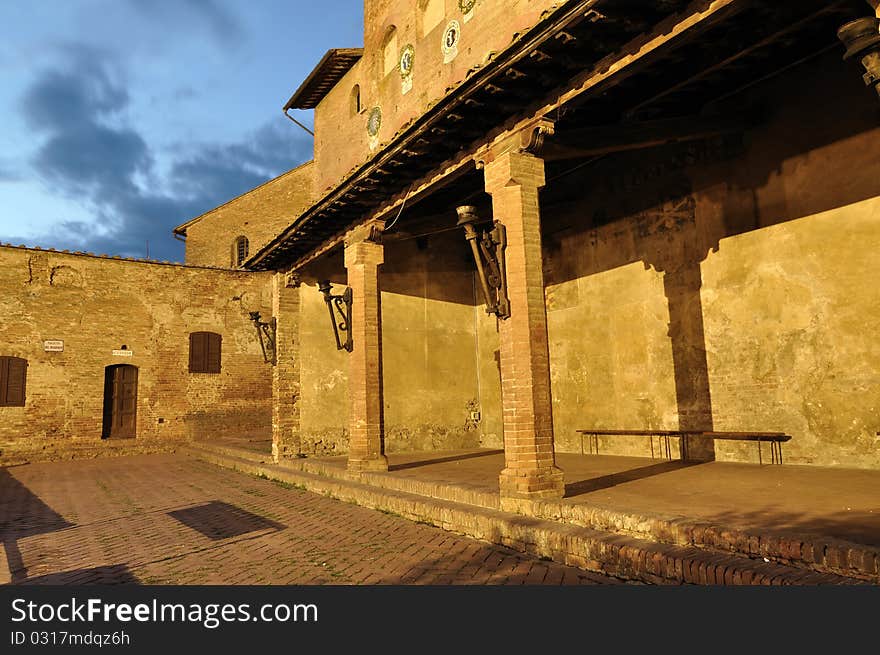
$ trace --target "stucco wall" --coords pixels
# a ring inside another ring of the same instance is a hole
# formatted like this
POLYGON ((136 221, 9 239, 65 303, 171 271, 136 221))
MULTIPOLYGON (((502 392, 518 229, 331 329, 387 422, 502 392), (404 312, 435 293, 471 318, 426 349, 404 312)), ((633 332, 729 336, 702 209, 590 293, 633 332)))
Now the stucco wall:
MULTIPOLYGON (((482 434, 479 423, 471 420, 471 412, 479 403, 472 274, 458 248, 450 248, 447 238, 438 238, 421 251, 414 240, 388 243, 385 249, 385 263, 380 269, 382 320, 386 451, 449 449, 480 446, 482 434)), ((300 337, 301 367, 300 420, 301 438, 305 452, 343 453, 347 451, 348 403, 347 395, 348 363, 346 352, 337 351, 326 306, 315 281, 325 276, 333 281, 335 294, 344 289, 344 275, 339 254, 322 264, 323 272, 312 266, 300 289, 300 337)))
MULTIPOLYGON (((620 158, 590 171, 573 205, 545 208, 545 265, 556 444, 561 451, 580 451, 578 428, 645 429, 649 428, 784 431, 794 438, 785 447, 786 463, 880 467, 880 352, 875 330, 880 316, 880 295, 874 261, 880 234, 880 125, 876 101, 835 57, 827 57, 754 92, 771 114, 768 123, 747 133, 741 145, 733 148, 673 147, 620 158), (808 80, 824 79, 822 89, 808 80)), ((757 461, 756 445, 721 441, 715 443, 717 459, 757 461)), ((648 443, 611 437, 600 440, 602 453, 649 455, 648 443)))
POLYGON ((271 312, 270 274, 241 273, 73 255, 0 246, 0 354, 26 358, 29 363, 25 407, 0 407, 0 446, 3 462, 65 456, 78 451, 100 454, 120 446, 101 440, 105 367, 124 363, 138 367, 137 438, 124 445, 134 449, 166 444, 177 439, 271 435, 271 370, 264 362, 248 311, 271 312), (188 373, 189 332, 210 331, 222 334, 222 370, 218 375, 188 373), (44 352, 43 340, 64 340, 64 352, 44 352), (132 354, 129 358, 111 354, 124 344, 132 354))

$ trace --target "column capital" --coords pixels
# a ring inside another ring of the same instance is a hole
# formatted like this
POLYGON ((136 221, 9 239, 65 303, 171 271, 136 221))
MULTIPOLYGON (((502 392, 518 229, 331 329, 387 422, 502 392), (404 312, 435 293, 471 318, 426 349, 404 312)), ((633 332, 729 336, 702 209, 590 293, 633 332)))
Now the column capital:
POLYGON ((519 151, 508 151, 496 157, 491 161, 484 164, 485 189, 490 195, 506 187, 512 187, 519 186, 523 187, 542 188, 545 184, 544 160, 530 153, 519 151))
POLYGON ((553 121, 545 118, 541 118, 515 131, 506 133, 494 140, 478 151, 474 158, 477 168, 485 168, 497 161, 506 159, 507 155, 521 155, 527 157, 539 158, 545 138, 555 133, 555 125, 553 121))
POLYGON ((385 225, 384 221, 372 220, 357 226, 345 234, 344 242, 344 258, 346 268, 354 265, 371 263, 377 265, 384 263, 384 247, 382 243, 382 236, 385 225))
POLYGON ((344 243, 346 247, 364 242, 378 244, 382 244, 382 236, 385 226, 385 221, 379 220, 369 220, 354 227, 347 232, 344 236, 344 243))

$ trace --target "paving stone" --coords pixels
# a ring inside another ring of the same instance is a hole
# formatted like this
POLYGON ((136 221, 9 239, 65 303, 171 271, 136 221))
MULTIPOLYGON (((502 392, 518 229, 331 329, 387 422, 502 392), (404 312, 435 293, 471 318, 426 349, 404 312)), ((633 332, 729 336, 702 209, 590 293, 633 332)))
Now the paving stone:
POLYGON ((9 564, 14 583, 40 584, 598 584, 617 581, 454 534, 429 526, 214 466, 195 459, 166 454, 26 465, 12 468, 0 484, 0 511, 3 519, 0 536, 17 554, 9 564))

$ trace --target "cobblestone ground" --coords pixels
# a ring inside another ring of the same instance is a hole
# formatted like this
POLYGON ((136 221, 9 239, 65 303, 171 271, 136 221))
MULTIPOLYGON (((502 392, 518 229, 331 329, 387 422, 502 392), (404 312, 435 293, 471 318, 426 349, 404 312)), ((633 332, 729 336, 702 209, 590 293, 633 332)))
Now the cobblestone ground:
POLYGON ((532 558, 502 547, 483 543, 426 525, 220 468, 182 455, 151 455, 68 462, 35 464, 0 470, 0 530, 13 583, 34 584, 502 584, 602 584, 616 581, 580 570, 532 558))

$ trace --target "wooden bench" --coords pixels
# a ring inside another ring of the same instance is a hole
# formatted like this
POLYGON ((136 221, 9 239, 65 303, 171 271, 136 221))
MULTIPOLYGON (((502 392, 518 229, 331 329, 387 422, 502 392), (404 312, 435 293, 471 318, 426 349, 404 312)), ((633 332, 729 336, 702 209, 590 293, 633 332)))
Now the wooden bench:
POLYGON ((598 436, 650 437, 651 453, 651 457, 655 459, 654 448, 654 437, 658 437, 658 449, 662 455, 665 450, 666 459, 671 459, 671 451, 669 438, 673 436, 681 436, 681 432, 666 430, 607 430, 599 429, 595 430, 576 430, 582 435, 581 440, 581 454, 585 454, 583 436, 590 436, 590 454, 599 454, 598 436))
MULTIPOLYGON (((763 464, 761 444, 767 442, 771 444, 771 463, 782 464, 782 444, 790 440, 792 436, 778 432, 742 432, 720 431, 656 430, 622 430, 582 429, 577 431, 581 435, 581 454, 585 454, 583 437, 587 435, 590 439, 590 454, 599 454, 598 436, 619 436, 643 438, 648 437, 650 441, 651 451, 651 457, 655 458, 654 443, 654 437, 658 437, 658 448, 661 455, 665 454, 665 459, 671 459, 670 437, 680 438, 685 437, 702 438, 716 440, 729 440, 752 441, 757 443, 759 464, 763 464)), ((687 458, 687 453, 683 452, 684 458, 687 458)), ((686 451, 685 444, 682 449, 686 451)))

